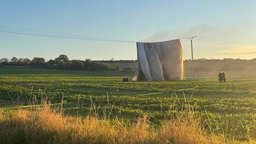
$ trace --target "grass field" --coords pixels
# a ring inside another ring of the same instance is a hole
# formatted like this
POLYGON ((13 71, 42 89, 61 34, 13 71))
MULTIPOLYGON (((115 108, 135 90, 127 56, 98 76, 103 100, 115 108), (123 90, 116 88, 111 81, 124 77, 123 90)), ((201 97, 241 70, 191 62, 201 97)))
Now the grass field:
MULTIPOLYGON (((150 126, 156 128, 161 127, 164 121, 172 119, 176 117, 182 112, 192 112, 199 123, 201 128, 209 134, 223 135, 228 139, 248 142, 251 140, 256 140, 256 80, 242 80, 244 79, 229 80, 225 83, 219 83, 214 78, 210 79, 202 79, 177 81, 159 82, 138 82, 132 81, 126 82, 122 82, 122 78, 128 74, 120 72, 91 72, 50 70, 34 69, 26 67, 18 67, 12 68, 8 67, 0 68, 0 104, 2 113, 19 109, 25 109, 29 110, 36 109, 43 101, 47 100, 51 102, 51 108, 68 116, 73 116, 82 118, 91 115, 105 120, 122 119, 128 123, 136 122, 138 118, 147 115, 150 126)), ((129 80, 133 79, 130 75, 129 80)))

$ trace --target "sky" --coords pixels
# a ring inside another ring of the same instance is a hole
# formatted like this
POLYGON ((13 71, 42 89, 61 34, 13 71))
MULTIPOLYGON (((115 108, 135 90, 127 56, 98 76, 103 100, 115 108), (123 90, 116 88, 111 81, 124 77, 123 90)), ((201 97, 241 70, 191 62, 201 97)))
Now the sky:
POLYGON ((54 0, 8 0, 0 2, 0 58, 7 58, 11 59, 12 57, 25 58, 43 57, 47 60, 54 59, 62 54, 68 55, 69 59, 116 60, 137 60, 136 42, 155 42, 176 39, 180 39, 183 49, 184 59, 191 59, 191 46, 188 37, 193 36, 197 36, 193 40, 194 59, 206 58, 207 59, 219 59, 228 58, 249 59, 256 58, 256 19, 255 0, 153 0, 54 0))

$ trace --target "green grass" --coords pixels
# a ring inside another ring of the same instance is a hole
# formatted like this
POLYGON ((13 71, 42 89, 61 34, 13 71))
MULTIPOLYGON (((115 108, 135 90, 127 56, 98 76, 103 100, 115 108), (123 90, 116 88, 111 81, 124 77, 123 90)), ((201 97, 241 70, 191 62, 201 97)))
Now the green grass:
MULTIPOLYGON (((158 128, 164 120, 173 118, 181 111, 188 109, 194 111, 196 116, 199 120, 201 125, 208 133, 223 134, 227 137, 232 139, 243 140, 256 139, 256 80, 235 80, 224 83, 220 83, 212 79, 208 80, 204 79, 192 81, 191 80, 160 82, 137 82, 133 81, 127 82, 122 82, 122 77, 127 75, 121 72, 94 72, 72 71, 46 70, 23 67, 13 68, 5 67, 0 69, 0 103, 2 108, 7 109, 15 109, 25 105, 29 108, 33 105, 40 104, 42 99, 49 99, 54 107, 59 111, 63 105, 63 110, 64 114, 78 117, 97 114, 99 117, 108 119, 123 118, 128 121, 134 122, 140 116, 147 114, 151 125, 158 128)), ((133 79, 130 75, 129 79, 133 79)))

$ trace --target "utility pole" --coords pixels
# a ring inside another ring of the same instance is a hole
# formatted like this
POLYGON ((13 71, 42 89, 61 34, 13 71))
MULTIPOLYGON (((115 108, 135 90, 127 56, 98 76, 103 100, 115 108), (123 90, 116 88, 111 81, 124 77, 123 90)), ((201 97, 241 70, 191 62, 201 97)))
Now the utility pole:
POLYGON ((194 79, 194 63, 193 59, 194 61, 193 50, 193 39, 197 37, 198 36, 194 35, 189 37, 186 39, 190 39, 191 47, 191 58, 192 62, 191 60, 193 74, 193 81, 194 79))
POLYGON ((196 35, 192 36, 191 36, 186 39, 190 39, 191 45, 191 59, 193 62, 193 39, 197 37, 196 35))

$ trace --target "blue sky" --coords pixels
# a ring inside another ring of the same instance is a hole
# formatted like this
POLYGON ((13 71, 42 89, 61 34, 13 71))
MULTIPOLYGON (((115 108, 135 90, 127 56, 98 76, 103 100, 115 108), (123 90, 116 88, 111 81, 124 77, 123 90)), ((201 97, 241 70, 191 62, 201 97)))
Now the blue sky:
POLYGON ((256 39, 254 38, 256 33, 256 11, 255 9, 256 1, 252 0, 165 0, 146 0, 142 1, 134 0, 72 0, 46 0, 42 1, 34 0, 9 0, 0 2, 0 58, 11 58, 15 56, 19 58, 24 58, 43 57, 47 59, 53 59, 61 54, 65 54, 71 59, 81 59, 106 60, 113 59, 117 60, 124 59, 137 59, 136 48, 136 41, 162 41, 172 39, 181 39, 185 59, 191 58, 190 51, 190 41, 185 38, 193 35, 197 35, 193 42, 194 44, 194 58, 234 58, 249 59, 256 58, 256 39), (112 40, 130 41, 128 42, 89 41, 85 39, 112 40))

